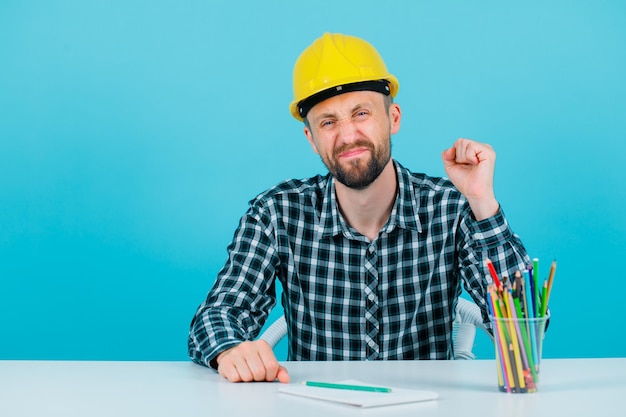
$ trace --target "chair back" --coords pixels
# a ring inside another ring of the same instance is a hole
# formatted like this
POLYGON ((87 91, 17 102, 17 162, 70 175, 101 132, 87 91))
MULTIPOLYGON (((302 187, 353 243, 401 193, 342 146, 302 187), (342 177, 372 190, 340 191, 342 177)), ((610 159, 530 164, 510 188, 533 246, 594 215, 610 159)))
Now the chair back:
MULTIPOLYGON (((473 302, 464 298, 459 298, 456 310, 456 317, 453 324, 454 359, 464 359, 468 360, 475 359, 475 355, 472 352, 477 328, 482 329, 493 341, 493 337, 483 322, 480 308, 473 302)), ((273 348, 279 343, 281 339, 287 335, 287 325, 284 316, 282 316, 276 320, 263 332, 259 338, 268 342, 273 348)))

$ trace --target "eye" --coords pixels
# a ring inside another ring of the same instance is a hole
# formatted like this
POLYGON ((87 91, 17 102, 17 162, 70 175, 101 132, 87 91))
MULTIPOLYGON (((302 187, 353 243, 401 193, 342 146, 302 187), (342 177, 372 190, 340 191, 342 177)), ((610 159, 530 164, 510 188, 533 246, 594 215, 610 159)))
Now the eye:
POLYGON ((335 122, 334 120, 326 119, 327 120, 322 120, 320 123, 320 127, 324 129, 327 129, 331 127, 335 124, 335 122))
POLYGON ((358 110, 354 115, 355 118, 360 119, 366 118, 369 114, 370 113, 366 110, 358 110))

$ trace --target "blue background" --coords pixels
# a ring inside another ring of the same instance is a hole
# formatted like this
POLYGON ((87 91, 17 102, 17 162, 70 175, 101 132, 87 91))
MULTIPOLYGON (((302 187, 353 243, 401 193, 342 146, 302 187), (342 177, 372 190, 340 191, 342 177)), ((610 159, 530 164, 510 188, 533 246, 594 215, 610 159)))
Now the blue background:
MULTIPOLYGON (((404 115, 401 131, 393 138, 393 156, 412 170, 443 176, 440 152, 460 136, 491 143, 497 151, 496 192, 514 230, 522 237, 532 257, 539 257, 544 278, 553 257, 559 261, 551 303, 553 320, 545 342, 544 357, 626 356, 626 347, 619 338, 623 329, 622 269, 626 242, 626 81, 626 2, 617 1, 502 2, 498 1, 318 1, 314 3, 266 1, 45 1, 1 0, 0 15, 0 359, 185 360, 188 326, 197 305, 203 300, 226 256, 226 247, 249 199, 282 179, 307 177, 325 170, 303 136, 301 125, 289 116, 292 65, 302 49, 327 30, 365 37, 378 49, 402 86, 397 98, 404 115)), ((477 357, 493 358, 492 348, 478 338, 477 357)))

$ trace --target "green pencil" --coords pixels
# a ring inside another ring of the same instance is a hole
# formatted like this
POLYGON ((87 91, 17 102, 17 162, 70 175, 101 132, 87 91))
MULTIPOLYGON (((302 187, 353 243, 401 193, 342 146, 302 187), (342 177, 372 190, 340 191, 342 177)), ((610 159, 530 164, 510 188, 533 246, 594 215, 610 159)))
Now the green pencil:
POLYGON ((546 315, 547 309, 547 305, 548 297, 547 299, 548 289, 548 284, 547 280, 544 280, 543 289, 542 288, 541 307, 541 315, 539 316, 543 317, 546 315))
POLYGON ((538 316, 539 308, 539 304, 541 300, 541 294, 539 288, 539 259, 534 257, 533 262, 533 267, 532 272, 533 272, 534 304, 536 307, 535 312, 536 310, 538 316))
POLYGON ((303 384, 307 386, 337 389, 362 391, 375 392, 388 393, 392 392, 392 388, 374 386, 358 385, 347 384, 333 383, 324 382, 308 381, 304 381, 303 384))

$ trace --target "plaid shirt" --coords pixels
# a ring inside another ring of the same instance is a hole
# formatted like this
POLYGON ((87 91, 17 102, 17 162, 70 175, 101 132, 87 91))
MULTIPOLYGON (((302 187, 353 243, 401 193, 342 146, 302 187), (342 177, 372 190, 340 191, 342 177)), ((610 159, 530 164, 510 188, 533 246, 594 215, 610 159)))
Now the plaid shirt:
POLYGON ((289 333, 288 358, 294 360, 448 359, 452 357, 452 327, 457 299, 461 292, 461 283, 483 311, 483 316, 487 322, 485 292, 489 279, 485 259, 489 257, 500 273, 511 276, 530 261, 520 240, 511 230, 501 210, 488 220, 476 221, 465 198, 448 180, 410 172, 395 161, 398 183, 397 198, 389 219, 375 240, 371 241, 347 224, 337 207, 333 177, 329 175, 283 182, 253 199, 228 248, 228 258, 205 302, 199 307, 191 324, 189 340, 189 354, 192 361, 214 367, 213 360, 221 351, 257 337, 276 302, 275 277, 282 285, 282 300, 289 333))

